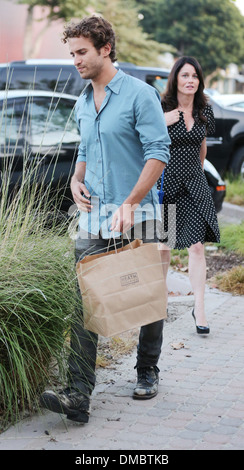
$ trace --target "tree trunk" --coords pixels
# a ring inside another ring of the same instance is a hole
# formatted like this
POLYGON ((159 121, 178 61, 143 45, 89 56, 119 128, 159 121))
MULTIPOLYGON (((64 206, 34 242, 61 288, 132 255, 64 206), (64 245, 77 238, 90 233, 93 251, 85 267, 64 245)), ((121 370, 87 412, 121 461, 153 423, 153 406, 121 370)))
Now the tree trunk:
POLYGON ((24 60, 34 58, 38 55, 41 45, 43 37, 50 25, 52 19, 45 20, 45 24, 35 38, 33 36, 33 25, 35 21, 34 18, 34 6, 29 6, 27 12, 27 16, 25 30, 23 46, 23 56, 24 60))
POLYGON ((49 19, 43 28, 38 34, 33 42, 31 49, 30 48, 29 58, 36 58, 40 50, 41 45, 44 34, 45 34, 49 27, 51 22, 49 19))
POLYGON ((27 17, 26 21, 24 37, 23 46, 23 56, 24 60, 28 59, 30 54, 30 50, 32 47, 32 31, 33 21, 34 8, 33 6, 29 6, 27 12, 27 17))

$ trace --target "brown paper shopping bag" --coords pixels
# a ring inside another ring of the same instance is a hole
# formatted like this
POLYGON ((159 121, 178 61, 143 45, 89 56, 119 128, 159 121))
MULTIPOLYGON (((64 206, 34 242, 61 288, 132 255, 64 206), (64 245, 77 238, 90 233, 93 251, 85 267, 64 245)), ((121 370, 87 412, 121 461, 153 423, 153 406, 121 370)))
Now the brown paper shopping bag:
POLYGON ((84 318, 84 327, 88 330, 107 337, 166 318, 166 292, 164 275, 157 243, 144 243, 137 239, 122 248, 100 254, 96 254, 84 257, 76 266, 79 285, 82 295, 84 318))

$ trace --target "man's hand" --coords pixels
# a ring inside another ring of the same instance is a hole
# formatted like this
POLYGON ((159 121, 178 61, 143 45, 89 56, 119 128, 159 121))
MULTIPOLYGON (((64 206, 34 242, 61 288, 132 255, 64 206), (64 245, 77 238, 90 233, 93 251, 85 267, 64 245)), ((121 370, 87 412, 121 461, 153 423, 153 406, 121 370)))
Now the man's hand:
POLYGON ((156 159, 149 159, 146 163, 136 184, 129 195, 124 202, 116 211, 113 216, 110 230, 123 233, 127 232, 134 224, 134 213, 137 208, 142 200, 146 196, 162 173, 166 163, 156 159))
POLYGON ((75 175, 72 177, 71 184, 71 190, 73 197, 74 201, 77 205, 78 209, 85 212, 90 212, 92 208, 90 198, 91 196, 84 183, 82 183, 77 179, 75 175))
POLYGON ((125 233, 131 229, 131 228, 134 224, 134 212, 137 206, 137 205, 132 206, 129 204, 122 204, 116 211, 113 216, 111 225, 110 230, 113 231, 118 232, 125 233))

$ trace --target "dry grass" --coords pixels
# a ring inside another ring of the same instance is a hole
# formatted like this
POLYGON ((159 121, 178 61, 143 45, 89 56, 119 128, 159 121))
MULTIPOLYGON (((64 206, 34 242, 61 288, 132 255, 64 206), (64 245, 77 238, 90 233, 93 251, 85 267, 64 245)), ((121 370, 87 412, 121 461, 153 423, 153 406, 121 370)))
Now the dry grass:
POLYGON ((238 267, 233 267, 233 268, 222 275, 220 275, 216 276, 215 280, 218 288, 223 291, 227 292, 231 292, 232 294, 239 295, 244 295, 244 266, 236 266, 238 267))
POLYGON ((98 368, 100 367, 104 368, 110 365, 115 361, 126 355, 131 353, 135 348, 138 342, 138 335, 139 331, 137 329, 125 332, 120 335, 109 338, 99 337, 98 352, 96 367, 98 368))

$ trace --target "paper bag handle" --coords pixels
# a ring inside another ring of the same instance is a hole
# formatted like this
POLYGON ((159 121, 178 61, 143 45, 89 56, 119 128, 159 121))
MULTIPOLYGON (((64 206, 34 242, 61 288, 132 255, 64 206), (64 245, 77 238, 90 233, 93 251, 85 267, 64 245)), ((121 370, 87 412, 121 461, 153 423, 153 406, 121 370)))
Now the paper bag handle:
MULTIPOLYGON (((114 234, 114 231, 113 233, 113 238, 114 242, 115 252, 117 255, 117 249, 116 242, 114 234)), ((127 232, 124 234, 126 235, 131 249, 134 249, 128 236, 127 232)), ((109 251, 110 243, 111 243, 111 239, 112 237, 110 237, 107 248, 107 252, 109 251)), ((123 246, 123 239, 124 241, 123 235, 124 235, 123 233, 121 237, 122 243, 122 248, 123 246)))

